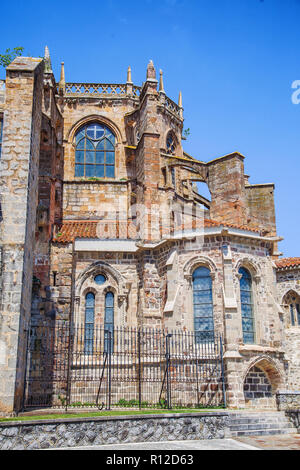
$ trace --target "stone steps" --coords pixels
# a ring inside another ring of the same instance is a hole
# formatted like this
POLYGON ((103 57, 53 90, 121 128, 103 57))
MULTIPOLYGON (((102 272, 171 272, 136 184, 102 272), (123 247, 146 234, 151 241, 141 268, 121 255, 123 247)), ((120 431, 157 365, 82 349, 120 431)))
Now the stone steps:
POLYGON ((263 412, 259 413, 251 412, 242 412, 231 414, 229 418, 229 423, 228 436, 235 437, 241 436, 268 435, 282 434, 297 433, 297 429, 293 425, 291 421, 285 416, 284 412, 263 412))

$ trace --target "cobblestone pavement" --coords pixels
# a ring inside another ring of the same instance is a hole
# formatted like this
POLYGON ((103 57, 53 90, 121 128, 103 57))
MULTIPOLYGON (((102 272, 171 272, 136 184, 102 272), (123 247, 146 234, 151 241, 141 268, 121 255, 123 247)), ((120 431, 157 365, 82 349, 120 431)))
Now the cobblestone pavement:
POLYGON ((235 438, 235 440, 248 445, 253 446, 262 450, 300 450, 300 434, 285 434, 287 435, 259 436, 252 436, 235 438))

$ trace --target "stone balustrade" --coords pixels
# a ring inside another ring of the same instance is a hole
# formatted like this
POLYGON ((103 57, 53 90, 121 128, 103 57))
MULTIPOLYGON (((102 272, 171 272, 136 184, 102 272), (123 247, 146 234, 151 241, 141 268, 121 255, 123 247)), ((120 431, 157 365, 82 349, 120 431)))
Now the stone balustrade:
MULTIPOLYGON (((67 98, 103 98, 110 98, 108 99, 117 98, 127 98, 129 97, 138 99, 143 88, 130 83, 124 84, 78 83, 69 82, 65 84, 65 89, 64 96, 67 98)), ((182 108, 169 98, 165 96, 163 105, 166 109, 177 117, 182 118, 182 108)), ((57 83, 57 89, 60 87, 57 83)))

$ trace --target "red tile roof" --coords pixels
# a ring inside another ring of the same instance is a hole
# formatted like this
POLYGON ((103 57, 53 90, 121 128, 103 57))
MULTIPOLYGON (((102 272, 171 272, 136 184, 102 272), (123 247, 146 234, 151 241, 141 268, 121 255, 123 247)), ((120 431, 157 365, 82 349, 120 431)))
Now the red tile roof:
POLYGON ((230 223, 224 222, 220 222, 209 219, 205 219, 205 227, 211 227, 216 226, 214 227, 220 226, 224 226, 226 227, 238 229, 253 232, 260 233, 264 230, 262 230, 256 227, 249 227, 245 225, 232 224, 230 223))
MULTIPOLYGON (((133 222, 123 221, 113 221, 98 220, 94 221, 86 220, 77 221, 73 220, 71 221, 65 221, 61 224, 55 226, 55 230, 53 238, 53 242, 65 243, 69 243, 75 240, 75 238, 102 239, 138 239, 138 235, 137 228, 133 222)), ((219 222, 208 219, 204 219, 204 227, 218 227, 222 226, 232 228, 253 232, 260 233, 260 230, 256 228, 250 228, 246 226, 219 222)), ((194 221, 189 228, 185 223, 184 228, 187 230, 196 228, 194 221)), ((183 230, 183 227, 176 227, 175 231, 183 230)))
POLYGON ((136 239, 136 228, 134 224, 131 224, 126 221, 117 221, 113 223, 110 221, 104 221, 98 220, 96 221, 65 221, 56 227, 55 235, 53 237, 53 241, 63 243, 71 242, 77 238, 83 238, 94 239, 99 238, 122 239, 136 239))
POLYGON ((289 258, 282 258, 275 261, 275 263, 278 269, 291 268, 297 267, 299 266, 300 268, 300 257, 293 257, 289 258))

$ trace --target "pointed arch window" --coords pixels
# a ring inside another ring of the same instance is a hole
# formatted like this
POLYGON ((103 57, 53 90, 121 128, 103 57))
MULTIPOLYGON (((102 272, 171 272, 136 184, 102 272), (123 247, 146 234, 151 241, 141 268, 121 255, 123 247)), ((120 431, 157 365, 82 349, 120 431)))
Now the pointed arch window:
POLYGON ((92 123, 81 127, 75 136, 76 147, 75 154, 75 177, 82 177, 115 178, 115 136, 110 129, 105 126, 98 123, 92 123))
POLYGON ((213 341, 214 339, 213 301, 212 296, 212 281, 209 269, 203 266, 196 268, 193 274, 193 298, 194 320, 194 326, 196 343, 200 343, 206 341, 213 341))
POLYGON ((107 353, 108 352, 109 344, 109 335, 111 339, 111 353, 113 350, 113 342, 114 320, 114 294, 111 292, 107 292, 105 296, 105 308, 104 329, 105 341, 104 345, 104 349, 107 353))
POLYGON ((252 288, 252 278, 250 272, 246 268, 242 267, 239 269, 240 279, 240 290, 241 306, 242 322, 243 342, 249 344, 254 344, 255 340, 254 321, 253 297, 252 288))
POLYGON ((289 309, 289 317, 290 315, 289 324, 292 326, 300 326, 300 296, 293 291, 289 291, 285 296, 283 302, 289 309))
POLYGON ((168 155, 169 154, 175 154, 176 148, 176 141, 174 136, 172 132, 169 132, 167 136, 166 143, 166 147, 168 155))
POLYGON ((85 320, 84 343, 84 350, 85 354, 92 354, 93 352, 94 329, 94 325, 95 303, 95 296, 92 292, 86 293, 85 302, 85 320))

